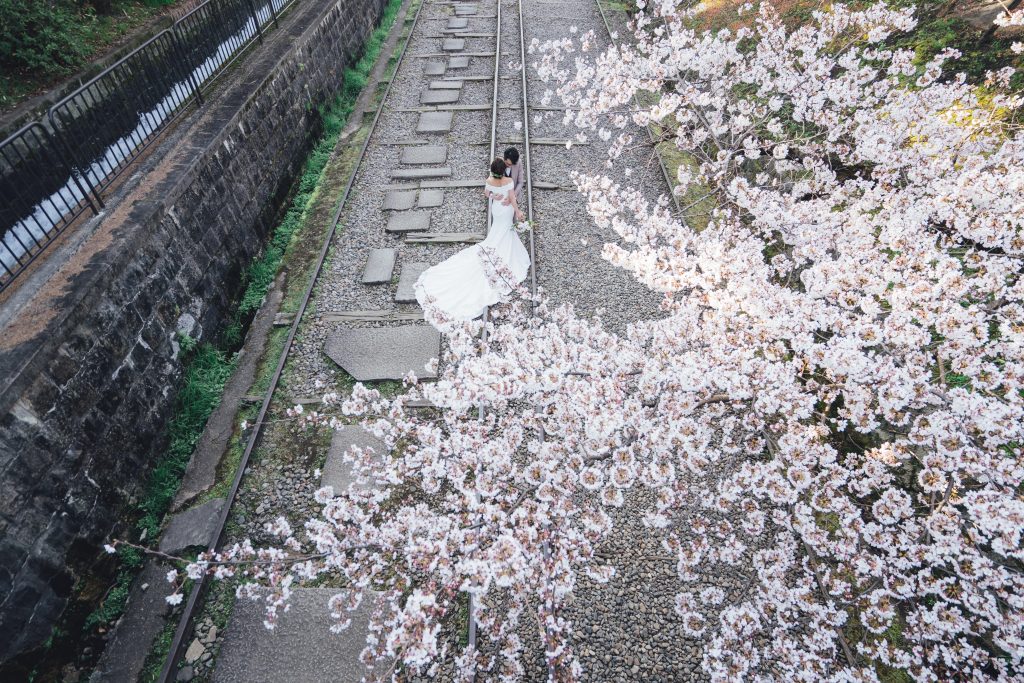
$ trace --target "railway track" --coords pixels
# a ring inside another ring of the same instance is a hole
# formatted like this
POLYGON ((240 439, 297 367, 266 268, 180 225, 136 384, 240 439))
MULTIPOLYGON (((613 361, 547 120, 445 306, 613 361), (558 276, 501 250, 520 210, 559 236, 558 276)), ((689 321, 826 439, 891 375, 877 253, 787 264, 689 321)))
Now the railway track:
MULTIPOLYGON (((227 525, 254 452, 264 438, 267 418, 287 364, 294 351, 299 330, 306 321, 340 224, 373 141, 383 114, 388 105, 398 73, 408 61, 407 53, 419 26, 426 6, 434 4, 486 6, 487 2, 436 3, 431 0, 420 0, 397 58, 393 77, 385 89, 331 221, 329 229, 319 249, 313 269, 288 332, 286 339, 243 451, 217 524, 217 531, 207 550, 216 552, 225 540, 227 525)), ((193 637, 198 617, 201 613, 211 580, 204 575, 195 581, 184 606, 166 659, 158 679, 162 683, 172 683, 175 679, 187 646, 193 637)), ((525 66, 525 41, 522 0, 516 0, 519 23, 519 84, 522 90, 523 139, 521 153, 524 174, 526 205, 522 207, 529 220, 533 217, 532 175, 530 165, 529 115, 525 66)), ((502 0, 495 0, 496 20, 494 61, 489 149, 491 159, 499 154, 498 128, 502 109, 499 105, 499 91, 501 83, 502 0)), ((527 247, 531 260, 530 278, 531 292, 537 293, 535 242, 531 231, 527 247)), ((475 642, 475 621, 469 618, 470 639, 475 642)), ((445 76, 442 80, 457 81, 459 76, 445 76)), ((491 222, 488 209, 485 227, 491 222)), ((405 12, 396 21, 404 23, 405 12)))
MULTIPOLYGON (((483 38, 494 37, 494 53, 467 50, 464 54, 475 60, 493 59, 493 68, 490 72, 489 139, 479 141, 488 146, 488 159, 496 158, 506 143, 519 146, 524 182, 524 206, 519 207, 530 221, 535 217, 534 192, 537 187, 533 172, 534 157, 530 130, 531 110, 527 66, 527 22, 526 0, 469 0, 457 2, 443 2, 436 0, 420 0, 399 52, 392 77, 382 95, 332 218, 326 235, 318 251, 312 273, 306 285, 254 423, 245 445, 220 516, 215 539, 207 549, 215 552, 227 538, 226 527, 249 467, 254 452, 264 439, 269 415, 288 363, 302 344, 301 337, 308 336, 302 327, 314 319, 324 319, 323 302, 317 303, 318 289, 337 285, 338 264, 334 262, 330 274, 324 268, 331 258, 332 246, 336 246, 342 221, 352 221, 351 216, 346 217, 355 196, 364 192, 356 190, 357 180, 382 158, 381 147, 399 144, 423 144, 423 140, 389 140, 396 131, 389 125, 382 125, 382 115, 390 108, 390 112, 436 111, 467 112, 455 115, 473 118, 482 124, 480 116, 488 107, 479 102, 445 106, 441 105, 415 108, 401 108, 391 100, 402 100, 402 95, 397 95, 394 86, 403 70, 414 70, 415 58, 433 58, 440 56, 429 52, 421 54, 409 53, 410 46, 416 41, 431 43, 455 35, 451 30, 426 35, 424 16, 433 13, 430 22, 447 16, 437 6, 494 9, 493 16, 471 15, 471 20, 493 21, 494 33, 464 33, 468 40, 480 42, 483 38), (521 131, 513 134, 508 123, 517 121, 521 115, 521 131), (511 95, 515 95, 516 107, 509 104, 511 95), (509 60, 518 61, 518 66, 508 64, 509 60), (513 1, 516 10, 507 11, 513 1)), ((183 655, 194 634, 197 618, 201 614, 210 579, 203 577, 196 581, 189 594, 172 642, 170 653, 158 680, 164 683, 174 681, 183 655)), ((480 97, 483 86, 478 81, 487 79, 486 75, 430 74, 425 70, 417 85, 425 86, 429 82, 433 87, 440 81, 458 81, 460 92, 464 83, 480 97)), ((403 250, 403 270, 410 258, 422 258, 426 251, 437 263, 442 249, 420 246, 412 257, 409 244, 425 244, 420 233, 415 240, 406 239, 398 243, 403 250)), ((534 296, 538 290, 537 240, 531 230, 526 236, 531 265, 529 273, 529 289, 534 296)), ((448 191, 479 194, 479 185, 468 179, 447 184, 426 182, 415 184, 420 188, 468 188, 448 191)), ((552 140, 544 137, 540 142, 547 163, 555 162, 558 154, 552 140)), ((470 598, 467 638, 475 646, 477 637, 473 603, 470 598)), ((388 185, 382 190, 409 190, 409 185, 388 185)), ((381 319, 385 322, 414 319, 400 316, 381 319)), ((474 140, 453 143, 460 147, 473 146, 474 140)), ((598 2, 602 20, 611 35, 603 9, 598 2)), ((446 57, 460 56, 459 50, 440 54, 446 57)), ((409 10, 408 5, 397 21, 404 22, 409 10)), ((379 226, 380 208, 377 204, 375 224, 379 226)), ((489 208, 482 228, 490 224, 489 208)), ((662 163, 661 171, 667 183, 669 177, 662 163)), ((456 131, 450 129, 447 139, 451 141, 456 131)), ((552 189, 554 185, 541 183, 542 189, 552 189)), ((484 407, 480 406, 479 417, 484 419, 484 407)), ((402 315, 409 316, 411 311, 405 310, 402 315)), ((491 316, 487 310, 485 321, 491 316)))
MULTIPOLYGON (((518 19, 519 52, 518 51, 521 94, 523 142, 520 152, 524 182, 525 207, 521 207, 528 221, 533 221, 533 196, 529 125, 529 105, 526 72, 526 48, 523 12, 523 0, 515 0, 518 19)), ((502 0, 497 0, 497 22, 493 95, 492 96, 490 158, 498 157, 498 132, 499 112, 504 110, 500 105, 499 95, 501 64, 501 40, 502 36, 501 15, 502 0)), ((527 248, 531 262, 529 273, 531 295, 537 296, 537 260, 533 230, 527 232, 528 238, 527 248)), ((468 611, 467 640, 470 647, 477 647, 477 634, 474 601, 470 593, 468 611)), ((485 420, 486 408, 482 405, 478 409, 479 420, 485 420)), ((481 335, 482 341, 486 343, 487 329, 485 325, 481 335)), ((483 318, 486 324, 490 316, 490 310, 486 309, 483 318)), ((490 226, 490 211, 488 207, 487 225, 490 226)))

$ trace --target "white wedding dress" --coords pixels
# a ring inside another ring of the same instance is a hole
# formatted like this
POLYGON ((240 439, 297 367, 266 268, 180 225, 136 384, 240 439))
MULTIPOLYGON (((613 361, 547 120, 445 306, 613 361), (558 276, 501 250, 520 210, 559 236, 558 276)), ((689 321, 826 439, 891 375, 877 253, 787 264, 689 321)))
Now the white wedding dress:
POLYGON ((426 311, 431 307, 438 308, 448 319, 466 321, 481 316, 487 306, 497 303, 527 276, 530 265, 529 255, 514 228, 514 207, 502 202, 513 189, 513 182, 503 186, 485 185, 492 194, 490 201, 491 224, 486 238, 481 242, 462 250, 439 264, 424 271, 415 284, 415 294, 420 306, 426 311), (502 276, 495 277, 496 270, 493 264, 485 268, 485 259, 499 259, 506 268, 501 269, 506 275, 510 273, 515 282, 509 283, 502 276))

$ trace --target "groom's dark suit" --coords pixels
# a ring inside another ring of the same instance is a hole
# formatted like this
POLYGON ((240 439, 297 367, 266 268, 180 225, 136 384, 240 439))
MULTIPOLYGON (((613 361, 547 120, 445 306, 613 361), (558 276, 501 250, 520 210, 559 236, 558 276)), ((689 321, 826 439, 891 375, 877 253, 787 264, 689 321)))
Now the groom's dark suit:
POLYGON ((517 205, 525 212, 523 205, 523 182, 521 165, 518 162, 506 167, 505 176, 513 178, 514 190, 516 197, 517 205))

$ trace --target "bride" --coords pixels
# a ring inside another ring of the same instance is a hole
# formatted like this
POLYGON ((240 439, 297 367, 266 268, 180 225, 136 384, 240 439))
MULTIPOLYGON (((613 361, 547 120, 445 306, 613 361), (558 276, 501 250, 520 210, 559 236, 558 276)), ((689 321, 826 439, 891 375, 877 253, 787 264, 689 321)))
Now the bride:
POLYGON ((471 320, 482 315, 486 307, 498 302, 526 277, 530 266, 529 255, 515 231, 513 220, 522 220, 523 216, 517 205, 513 179, 505 176, 506 165, 503 159, 497 158, 490 164, 490 174, 486 181, 485 191, 490 203, 491 224, 486 239, 457 253, 443 262, 424 271, 415 284, 415 294, 428 319, 434 318, 438 322, 471 320))

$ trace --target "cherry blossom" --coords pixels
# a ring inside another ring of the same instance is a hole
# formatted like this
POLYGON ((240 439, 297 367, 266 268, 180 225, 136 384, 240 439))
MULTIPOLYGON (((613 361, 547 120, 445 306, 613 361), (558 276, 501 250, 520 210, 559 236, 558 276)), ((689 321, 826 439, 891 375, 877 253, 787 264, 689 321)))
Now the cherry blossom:
POLYGON ((398 660, 400 670, 430 675, 447 658, 466 679, 521 681, 527 649, 543 647, 551 681, 577 680, 586 675, 572 646, 577 640, 565 608, 581 577, 607 583, 616 567, 598 551, 615 528, 611 513, 637 492, 650 492, 643 528, 661 539, 680 579, 674 609, 685 635, 702 643, 702 667, 709 680, 872 680, 892 669, 921 681, 1012 679, 1024 668, 1024 511, 1021 445, 1024 440, 1024 200, 1024 139, 1013 117, 1021 99, 1007 90, 1010 71, 993 72, 983 85, 942 70, 951 50, 922 65, 887 41, 915 24, 909 9, 833 5, 790 32, 767 3, 751 7, 751 26, 709 35, 688 28, 691 8, 666 0, 636 13, 634 44, 600 50, 592 32, 531 46, 537 72, 564 103, 572 140, 607 139, 611 147, 607 172, 574 176, 595 224, 618 235, 602 255, 665 297, 657 319, 637 320, 619 335, 563 306, 515 289, 484 323, 456 324, 427 304, 425 313, 448 336, 436 383, 406 380, 406 393, 392 400, 360 384, 348 396, 326 395, 324 411, 288 411, 306 429, 326 429, 357 420, 383 443, 383 453, 355 448, 347 455, 357 480, 347 491, 318 491, 319 517, 268 524, 266 547, 247 540, 195 561, 185 574, 244 575, 270 590, 243 585, 238 594, 263 601, 272 627, 294 587, 316 577, 343 587, 326 607, 340 630, 359 605, 373 604, 364 662, 398 660), (716 210, 698 218, 695 203, 674 214, 666 197, 651 202, 630 174, 618 173, 621 153, 635 144, 634 126, 651 124, 690 161, 676 172, 679 197, 713 197, 716 210), (480 641, 461 649, 443 634, 467 592, 473 596, 480 641), (753 584, 738 601, 696 580, 736 568, 748 570, 753 584), (420 398, 436 408, 411 408, 420 398))

